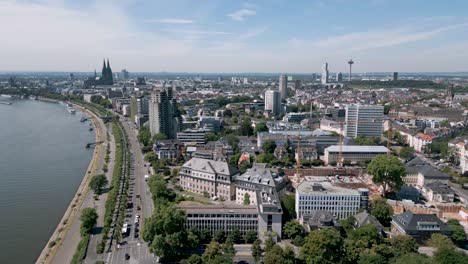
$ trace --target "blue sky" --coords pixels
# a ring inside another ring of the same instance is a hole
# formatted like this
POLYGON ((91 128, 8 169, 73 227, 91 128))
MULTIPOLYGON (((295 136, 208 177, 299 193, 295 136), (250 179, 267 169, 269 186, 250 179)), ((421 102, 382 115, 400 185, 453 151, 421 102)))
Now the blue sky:
POLYGON ((212 72, 319 72, 323 63, 329 62, 331 71, 347 71, 347 59, 353 58, 355 72, 386 71, 468 71, 468 2, 460 0, 447 1, 427 0, 269 0, 249 1, 223 0, 168 0, 0 0, 0 35, 0 70, 37 70, 90 71, 101 66, 102 57, 109 57, 115 71, 126 67, 129 71, 212 72))

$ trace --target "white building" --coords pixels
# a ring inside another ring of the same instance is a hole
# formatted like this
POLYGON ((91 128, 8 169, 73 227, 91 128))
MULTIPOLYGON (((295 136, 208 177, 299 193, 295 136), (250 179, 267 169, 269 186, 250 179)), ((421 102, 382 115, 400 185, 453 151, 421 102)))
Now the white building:
POLYGON ((287 96, 288 78, 288 76, 286 75, 280 75, 279 80, 279 90, 281 99, 285 99, 287 96))
MULTIPOLYGON (((338 219, 343 219, 356 214, 360 208, 366 209, 368 205, 368 199, 369 191, 365 188, 351 188, 353 182, 349 178, 323 177, 305 177, 305 180, 297 186, 295 196, 295 208, 297 219, 301 219, 304 214, 309 214, 318 210, 325 210, 330 212, 338 219)), ((355 182, 354 187, 362 186, 362 184, 356 184, 355 182)))
POLYGON ((436 136, 432 134, 430 134, 418 133, 418 134, 414 136, 412 141, 414 149, 418 152, 424 152, 426 145, 431 144, 436 136))
POLYGON ((364 105, 346 105, 346 123, 345 136, 355 138, 359 136, 368 137, 381 137, 383 128, 384 109, 382 106, 364 105))
POLYGON ((274 90, 267 90, 265 93, 265 110, 270 111, 274 114, 278 114, 281 113, 281 97, 279 92, 274 90))
POLYGON ((329 79, 329 75, 328 64, 327 62, 323 64, 321 78, 321 84, 327 84, 329 79))
MULTIPOLYGON (((378 155, 383 155, 387 153, 388 149, 383 146, 372 146, 350 145, 342 145, 342 155, 343 161, 348 161, 356 163, 361 162, 365 162, 371 160, 378 155)), ((332 162, 338 162, 340 146, 338 145, 334 145, 325 149, 324 154, 324 162, 329 165, 332 162)))

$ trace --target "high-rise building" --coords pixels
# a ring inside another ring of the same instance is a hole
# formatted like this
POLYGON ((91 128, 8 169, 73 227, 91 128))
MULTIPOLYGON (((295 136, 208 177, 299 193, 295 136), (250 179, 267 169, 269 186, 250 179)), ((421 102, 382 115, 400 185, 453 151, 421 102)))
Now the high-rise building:
POLYGON ((285 99, 287 97, 287 93, 288 79, 287 75, 280 75, 279 80, 279 87, 280 97, 281 99, 285 99))
POLYGON ((342 82, 343 80, 343 76, 341 72, 338 72, 336 75, 336 82, 342 82))
POLYGON ((329 79, 329 75, 328 64, 327 62, 325 63, 324 64, 322 68, 321 83, 323 84, 327 84, 329 79))
POLYGON ((120 78, 124 80, 129 79, 129 73, 126 69, 122 69, 121 71, 120 78))
POLYGON ((294 89, 297 90, 301 88, 302 88, 302 80, 295 80, 295 82, 294 89))
POLYGON ((393 72, 393 81, 398 81, 398 72, 393 72))
POLYGON ((281 111, 281 99, 280 94, 278 91, 274 90, 267 90, 265 93, 265 110, 269 110, 270 111, 274 114, 279 114, 281 111))
POLYGON ((154 88, 151 94, 149 105, 149 114, 150 128, 151 136, 160 133, 166 134, 167 138, 172 139, 176 138, 176 133, 178 132, 179 124, 179 116, 176 101, 173 95, 172 87, 166 88, 154 88))
POLYGON ((345 136, 355 138, 359 136, 368 137, 381 137, 383 125, 384 108, 382 106, 366 105, 351 105, 346 105, 346 123, 345 136))

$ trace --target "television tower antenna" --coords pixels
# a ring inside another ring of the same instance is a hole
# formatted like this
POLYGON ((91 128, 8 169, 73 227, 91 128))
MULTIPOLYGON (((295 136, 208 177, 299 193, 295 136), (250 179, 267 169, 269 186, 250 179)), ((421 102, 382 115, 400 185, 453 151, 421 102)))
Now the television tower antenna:
POLYGON ((352 71, 352 66, 354 63, 354 62, 351 58, 348 62, 349 66, 349 81, 351 81, 352 71))

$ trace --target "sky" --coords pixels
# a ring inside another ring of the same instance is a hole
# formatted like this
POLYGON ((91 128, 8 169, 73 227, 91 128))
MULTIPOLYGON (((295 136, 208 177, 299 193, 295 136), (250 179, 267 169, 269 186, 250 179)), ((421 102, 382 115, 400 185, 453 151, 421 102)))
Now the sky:
POLYGON ((180 72, 211 73, 244 72, 305 73, 320 72, 324 62, 328 62, 331 72, 348 72, 347 61, 352 58, 355 62, 352 72, 439 72, 468 71, 468 0, 267 0, 249 1, 227 0, 0 0, 0 71, 88 71, 101 70, 103 58, 109 58, 114 72, 125 68, 130 72, 180 72))

